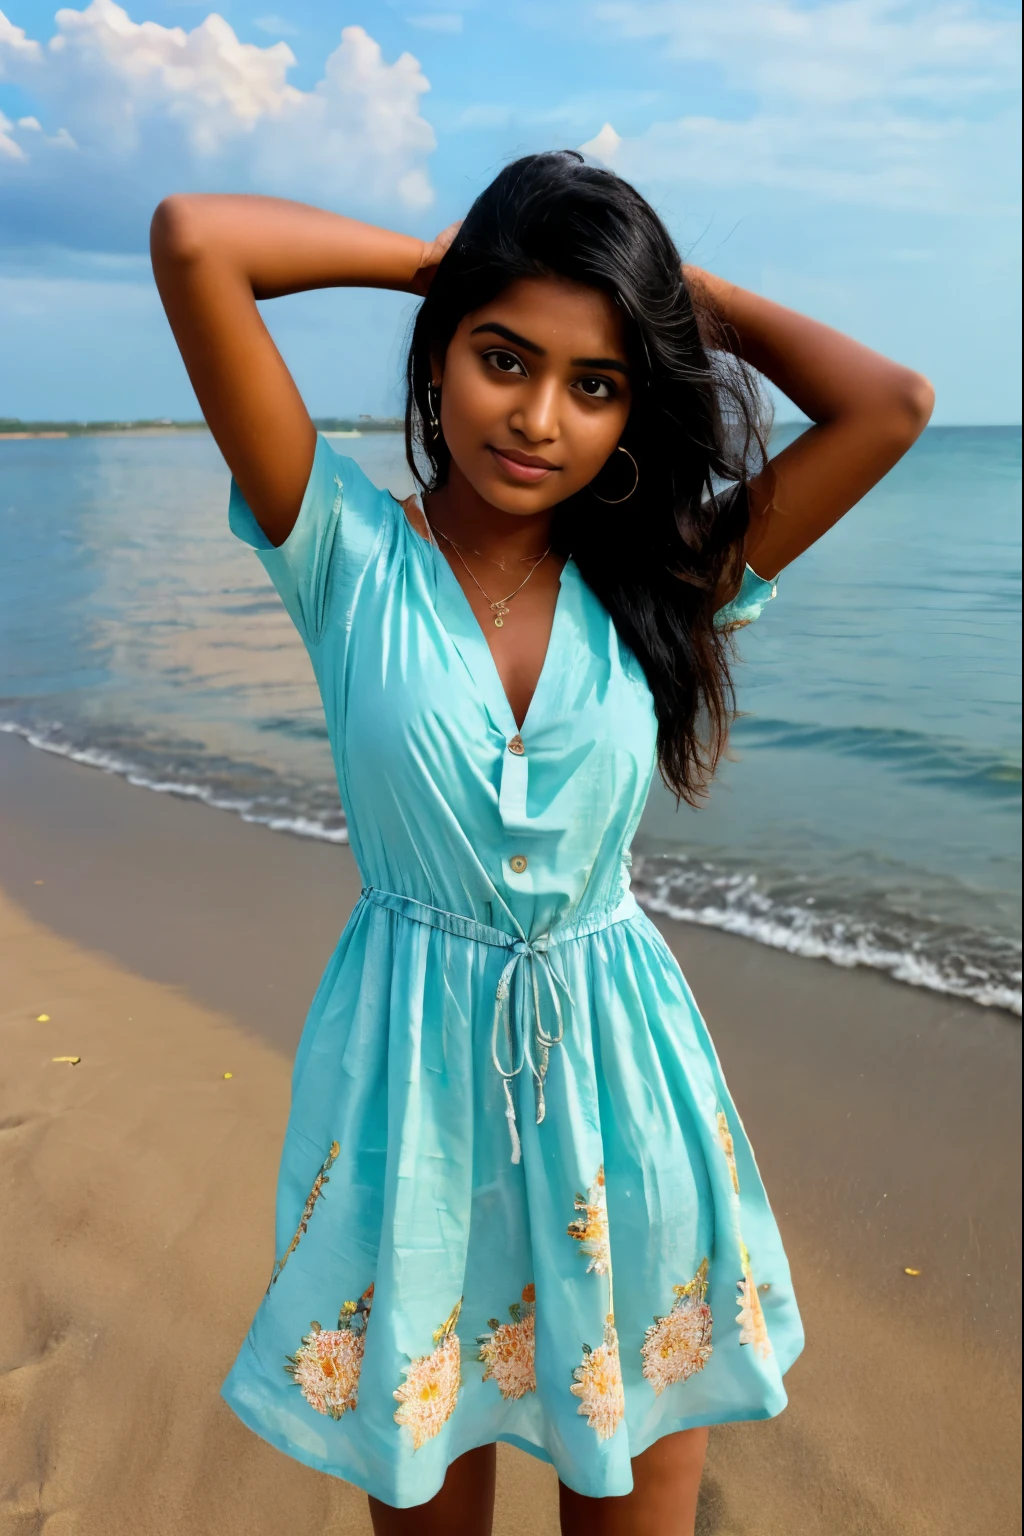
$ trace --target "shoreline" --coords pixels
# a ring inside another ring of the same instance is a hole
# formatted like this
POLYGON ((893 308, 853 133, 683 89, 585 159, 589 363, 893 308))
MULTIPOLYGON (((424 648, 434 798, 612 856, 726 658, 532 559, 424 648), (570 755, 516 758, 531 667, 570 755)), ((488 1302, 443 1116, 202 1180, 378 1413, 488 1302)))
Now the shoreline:
MULTIPOLYGON (((786 954, 793 958, 824 963, 842 970, 863 970, 943 998, 1002 1014, 1020 1023, 1020 995, 1005 984, 1001 989, 975 987, 975 996, 951 983, 943 986, 940 974, 917 965, 915 977, 906 972, 906 956, 883 955, 877 964, 858 955, 851 960, 818 944, 809 946, 794 935, 786 935, 792 942, 765 937, 740 923, 728 924, 679 913, 669 901, 644 886, 641 878, 635 887, 638 899, 655 922, 679 922, 684 928, 705 929, 786 954)), ((97 770, 151 793, 166 794, 235 816, 246 823, 309 841, 348 846, 347 827, 333 829, 292 816, 268 817, 249 813, 244 803, 218 798, 200 784, 172 784, 153 781, 127 761, 115 759, 102 752, 48 740, 30 728, 10 721, 0 721, 0 739, 7 735, 21 740, 32 748, 73 764, 97 770)))
MULTIPOLYGON (((345 1486, 296 1466, 241 1429, 211 1401, 262 1293, 272 1240, 273 1180, 286 1117, 290 1061, 314 990, 360 887, 348 847, 279 834, 36 749, 11 734, 0 738, 0 875, 9 989, 2 1014, 8 1074, 0 1103, 0 1162, 13 1194, 1 1342, 26 1429, 15 1436, 16 1479, 29 1500, 41 1443, 48 1447, 41 1508, 91 1507, 75 1531, 98 1535, 117 1507, 113 1463, 154 1468, 150 1413, 158 1402, 182 1417, 135 1530, 261 1535, 346 1514, 345 1530, 363 1530, 345 1486), (154 1502, 161 1489, 182 1523, 166 1525, 154 1502), (130 1357, 129 1414, 114 1389, 130 1357), (117 1302, 123 1277, 140 1277, 130 1307, 117 1302), (51 1053, 82 1052, 76 1069, 51 1064, 51 1053), (168 1348, 172 1325, 185 1329, 180 1360, 168 1348), (247 1493, 235 1506, 226 1497, 244 1471, 247 1493), (217 1516, 215 1525, 196 1526, 195 1509, 217 1516), (92 1465, 82 1446, 104 1446, 92 1465), (223 1088, 239 1090, 225 1111, 223 1088)), ((707 1536, 924 1536, 1008 1530, 1015 1520, 1020 1200, 1018 1159, 1020 1028, 1010 1015, 892 981, 881 973, 799 958, 724 932, 658 918, 707 1019, 781 1225, 809 1343, 786 1380, 791 1406, 775 1421, 714 1431, 698 1529, 707 1536)), ((504 1455, 500 1533, 552 1531, 552 1485, 504 1455)))

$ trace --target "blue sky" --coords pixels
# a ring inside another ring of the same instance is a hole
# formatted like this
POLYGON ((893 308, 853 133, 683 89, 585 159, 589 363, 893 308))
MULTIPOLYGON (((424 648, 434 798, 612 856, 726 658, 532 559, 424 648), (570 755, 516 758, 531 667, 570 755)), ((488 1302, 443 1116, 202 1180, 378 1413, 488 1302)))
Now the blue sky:
MULTIPOLYGON (((170 190, 252 190, 296 197, 426 236, 453 220, 509 157, 541 148, 576 146, 628 177, 656 204, 687 258, 805 311, 926 372, 937 386, 936 422, 1019 422, 1019 26, 1017 6, 983 0, 513 0, 424 5, 411 0, 342 4, 295 0, 273 15, 267 4, 230 0, 214 13, 205 4, 141 0, 126 10, 106 0, 63 11, 37 0, 5 0, 0 41, 0 414, 29 417, 194 416, 197 410, 152 287, 145 247, 151 208, 170 190)), ((299 296, 265 306, 269 322, 315 414, 394 411, 412 301, 396 295, 333 292, 299 296)))

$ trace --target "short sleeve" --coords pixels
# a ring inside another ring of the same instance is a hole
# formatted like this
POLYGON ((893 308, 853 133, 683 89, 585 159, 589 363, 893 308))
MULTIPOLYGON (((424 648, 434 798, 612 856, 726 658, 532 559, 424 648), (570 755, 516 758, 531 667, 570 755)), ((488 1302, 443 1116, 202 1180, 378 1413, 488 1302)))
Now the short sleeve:
POLYGON ((777 582, 764 580, 746 564, 739 592, 730 602, 717 611, 714 622, 717 628, 748 624, 758 618, 766 604, 777 595, 777 582))
POLYGON ((231 478, 228 515, 230 532, 252 548, 269 575, 301 637, 308 646, 320 645, 330 614, 354 586, 379 541, 392 498, 373 484, 353 459, 337 454, 324 436, 318 432, 312 467, 296 521, 285 542, 275 547, 262 530, 236 482, 231 478))

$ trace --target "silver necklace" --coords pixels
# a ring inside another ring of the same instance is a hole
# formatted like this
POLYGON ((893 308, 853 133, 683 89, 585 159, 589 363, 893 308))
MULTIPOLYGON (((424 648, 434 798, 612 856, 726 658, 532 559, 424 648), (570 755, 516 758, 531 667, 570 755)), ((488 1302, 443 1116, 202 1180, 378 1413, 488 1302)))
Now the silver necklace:
MULTIPOLYGON (((495 627, 502 628, 509 611, 508 603, 523 589, 538 567, 551 552, 551 545, 536 559, 522 582, 511 592, 504 597, 497 599, 492 599, 479 582, 461 553, 457 545, 442 533, 441 535, 451 546, 463 565, 471 579, 488 603, 489 607, 495 615, 494 622, 495 627)), ((436 540, 435 532, 424 510, 423 517, 427 527, 436 540)))

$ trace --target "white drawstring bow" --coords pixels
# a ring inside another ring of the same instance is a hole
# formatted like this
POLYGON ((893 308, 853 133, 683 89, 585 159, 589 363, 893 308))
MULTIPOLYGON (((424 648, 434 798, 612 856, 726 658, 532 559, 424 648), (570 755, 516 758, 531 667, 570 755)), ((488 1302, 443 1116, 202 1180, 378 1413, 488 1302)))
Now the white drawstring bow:
POLYGON ((536 1124, 542 1123, 545 1116, 544 1080, 547 1074, 551 1049, 561 1044, 564 1036, 564 1019, 559 990, 564 994, 571 1010, 573 1000, 565 983, 554 971, 549 956, 549 941, 545 935, 535 940, 517 940, 503 969, 496 989, 492 1033, 492 1061, 502 1079, 506 1102, 506 1113, 512 1150, 511 1161, 517 1165, 521 1159, 521 1143, 518 1131, 512 1083, 528 1061, 535 1082, 536 1124), (556 1022, 555 1033, 549 1033, 543 1028, 538 970, 542 971, 547 982, 556 1022), (515 1031, 513 1027, 511 997, 513 980, 524 962, 529 964, 531 990, 525 995, 522 986, 516 988, 515 1031), (528 996, 533 1002, 532 1047, 525 1017, 528 996), (507 1048, 508 1068, 502 1065, 498 1046, 503 1032, 507 1048))

